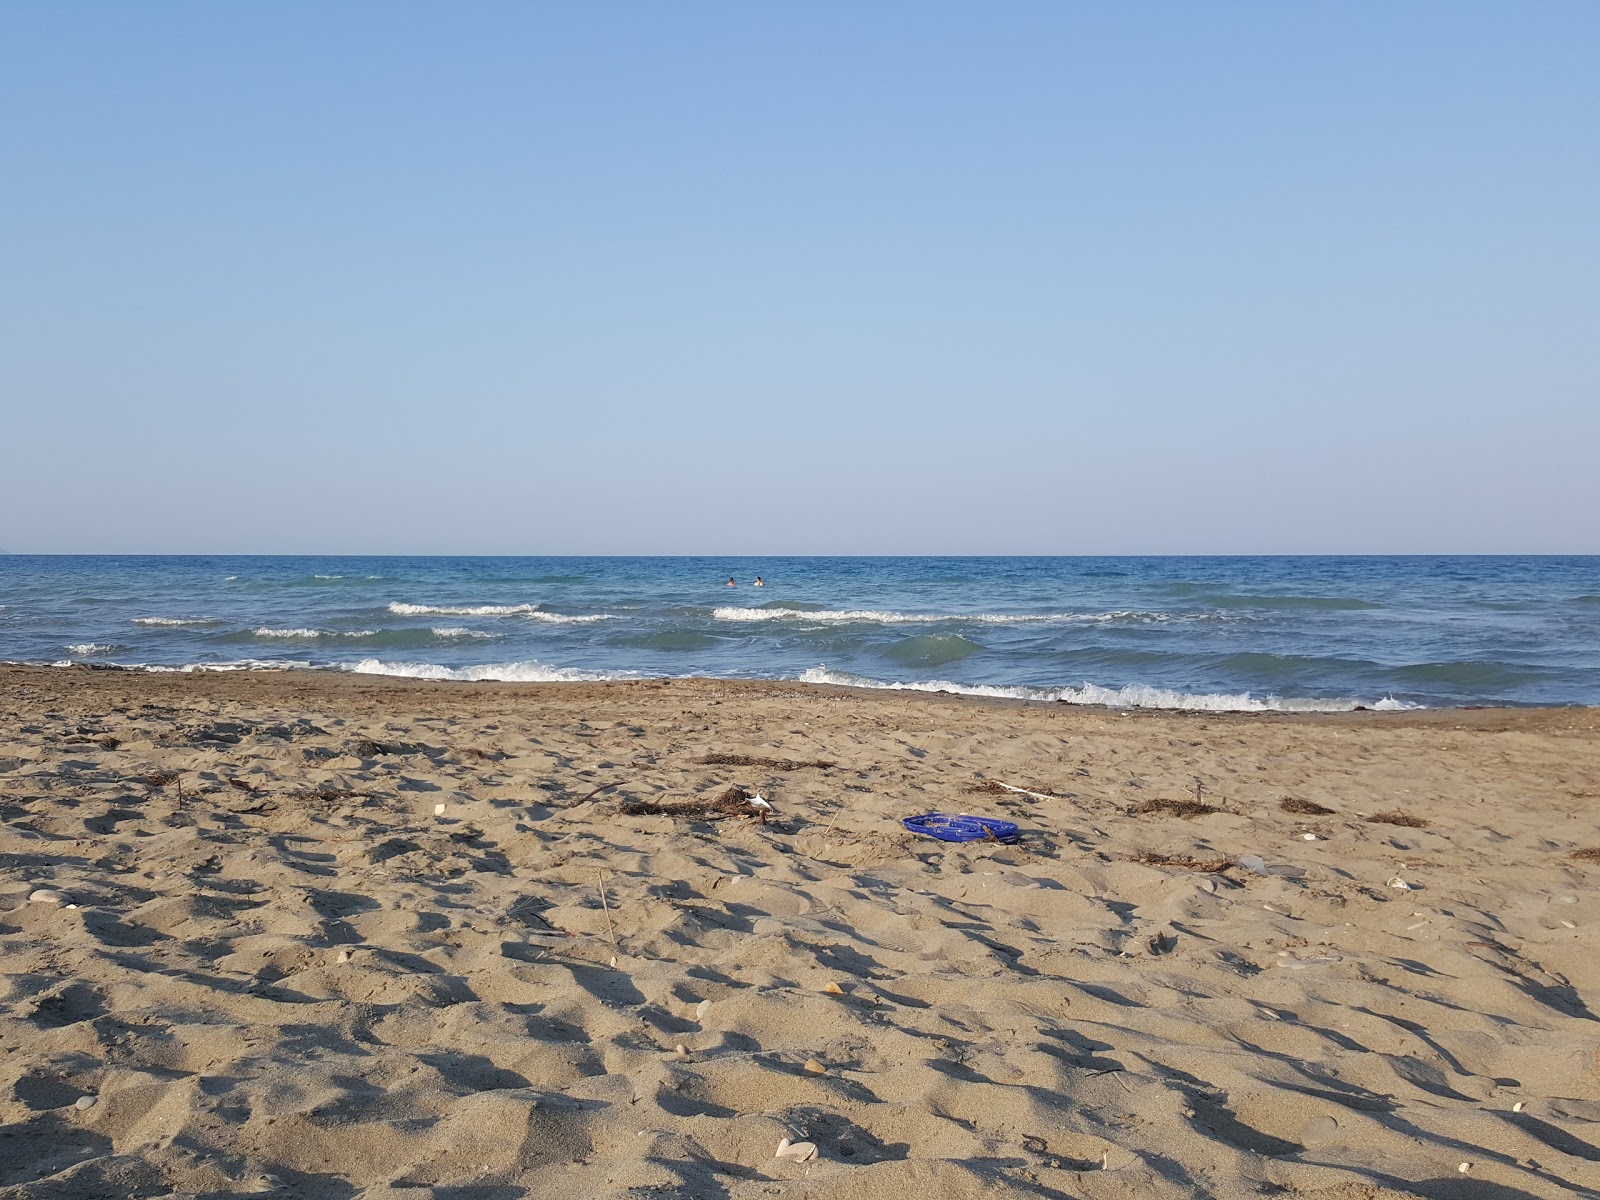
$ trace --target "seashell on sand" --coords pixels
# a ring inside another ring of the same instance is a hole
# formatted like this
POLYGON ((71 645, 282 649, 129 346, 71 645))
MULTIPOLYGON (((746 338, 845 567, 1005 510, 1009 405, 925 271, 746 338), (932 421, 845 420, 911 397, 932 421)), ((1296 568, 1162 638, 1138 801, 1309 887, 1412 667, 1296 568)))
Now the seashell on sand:
POLYGON ((790 1158, 803 1162, 816 1159, 818 1151, 814 1143, 808 1141, 792 1142, 787 1137, 780 1141, 774 1158, 790 1158))

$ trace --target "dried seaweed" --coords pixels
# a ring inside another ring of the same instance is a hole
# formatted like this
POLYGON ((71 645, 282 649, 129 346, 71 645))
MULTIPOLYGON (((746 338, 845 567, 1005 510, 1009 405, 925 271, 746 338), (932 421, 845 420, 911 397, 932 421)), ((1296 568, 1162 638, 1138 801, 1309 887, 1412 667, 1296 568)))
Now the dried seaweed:
POLYGON ((710 800, 692 800, 665 804, 646 800, 625 802, 621 807, 623 815, 663 815, 683 819, 718 820, 736 816, 753 816, 758 812, 749 802, 752 794, 737 786, 731 786, 710 800))
POLYGON ((1188 870, 1207 873, 1219 873, 1233 865, 1233 860, 1223 857, 1201 859, 1186 855, 1170 855, 1151 853, 1142 853, 1134 860, 1144 865, 1173 867, 1188 870))
POLYGON ((1571 857, 1583 862, 1600 863, 1600 847, 1590 847, 1580 849, 1574 852, 1571 857))
POLYGON ((1157 813, 1171 815, 1185 818, 1213 814, 1222 811, 1219 807, 1192 800, 1177 800, 1157 798, 1140 802, 1131 809, 1132 813, 1141 815, 1157 813))
POLYGON ((1303 815, 1327 816, 1334 815, 1336 811, 1311 801, 1290 797, 1285 797, 1280 801, 1279 808, 1283 811, 1303 815))
POLYGON ((835 762, 827 760, 797 760, 728 753, 708 753, 691 761, 701 765, 712 765, 758 767, 784 771, 792 771, 802 769, 827 769, 836 766, 835 762))
POLYGON ((1368 822, 1379 823, 1412 828, 1427 828, 1428 821, 1396 810, 1376 813, 1365 818, 1368 822))
POLYGON ((137 777, 140 782, 153 789, 163 787, 177 780, 179 776, 178 772, 164 771, 158 771, 145 774, 137 777))
POLYGON ((419 748, 413 745, 404 743, 384 743, 368 738, 361 738, 352 744, 350 751, 357 758, 372 758, 387 755, 415 753, 419 748))

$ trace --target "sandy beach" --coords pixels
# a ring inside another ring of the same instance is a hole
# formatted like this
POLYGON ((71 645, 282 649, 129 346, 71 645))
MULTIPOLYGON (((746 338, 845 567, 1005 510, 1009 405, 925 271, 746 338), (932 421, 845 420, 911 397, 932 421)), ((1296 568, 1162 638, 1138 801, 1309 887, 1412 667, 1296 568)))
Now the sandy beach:
POLYGON ((62 1199, 106 1196, 709 1197, 1249 1196, 1518 1198, 1600 1194, 1600 864, 1579 853, 1600 846, 1600 710, 1547 709, 1293 715, 1133 712, 797 685, 683 680, 544 685, 437 683, 310 672, 157 673, 0 667, 0 1196, 62 1199), (906 833, 899 820, 933 810, 1014 820, 1021 841, 954 846, 906 833))

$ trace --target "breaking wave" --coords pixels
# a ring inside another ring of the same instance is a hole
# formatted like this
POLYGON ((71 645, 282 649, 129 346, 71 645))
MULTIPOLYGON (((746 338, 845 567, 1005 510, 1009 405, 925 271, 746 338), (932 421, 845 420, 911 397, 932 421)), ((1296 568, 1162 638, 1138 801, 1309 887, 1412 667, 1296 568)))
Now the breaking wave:
POLYGON ((403 616, 437 615, 442 616, 520 616, 555 624, 582 624, 613 619, 607 614, 572 615, 548 612, 533 604, 456 606, 444 605, 423 605, 401 602, 391 602, 387 607, 390 612, 403 616))
POLYGON ((112 652, 117 649, 116 645, 92 642, 66 644, 65 648, 72 654, 79 657, 84 657, 112 652))
POLYGON ((1285 698, 1272 695, 1257 697, 1249 693, 1187 693, 1135 683, 1116 690, 1088 683, 1078 687, 1043 687, 995 685, 968 685, 942 680, 903 682, 884 681, 816 666, 798 676, 801 682, 893 690, 952 693, 965 695, 1123 708, 1144 708, 1242 712, 1281 711, 1308 712, 1337 712, 1365 708, 1383 711, 1405 710, 1423 707, 1390 698, 1368 703, 1350 699, 1285 698))
POLYGON ((727 606, 715 608, 711 614, 715 620, 748 622, 769 621, 785 621, 815 623, 927 624, 957 622, 993 624, 1142 622, 1156 623, 1172 620, 1172 613, 1120 610, 1098 613, 1009 614, 998 613, 944 614, 910 613, 887 610, 836 610, 777 607, 748 608, 727 606))
POLYGON ((201 626, 212 625, 220 623, 217 619, 201 617, 143 617, 132 619, 132 623, 139 625, 176 627, 187 626, 201 626))
POLYGON ((429 663, 407 662, 387 662, 374 658, 368 658, 341 668, 355 673, 435 680, 529 682, 591 682, 638 677, 638 672, 608 672, 556 667, 534 660, 455 668, 429 663))

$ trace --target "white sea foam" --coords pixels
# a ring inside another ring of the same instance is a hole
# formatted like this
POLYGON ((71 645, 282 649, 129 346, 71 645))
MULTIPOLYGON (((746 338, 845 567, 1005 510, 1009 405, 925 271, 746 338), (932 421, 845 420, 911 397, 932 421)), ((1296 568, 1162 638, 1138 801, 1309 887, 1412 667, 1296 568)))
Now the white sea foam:
POLYGON ((637 672, 608 672, 556 667, 533 660, 457 668, 428 663, 406 662, 386 662, 373 657, 353 664, 346 664, 343 669, 362 674, 386 675, 435 680, 533 682, 590 682, 637 677, 637 672))
POLYGON ((554 624, 576 624, 589 623, 611 619, 608 614, 572 615, 546 612, 532 604, 508 605, 444 606, 421 605, 402 602, 391 602, 387 607, 393 614, 405 616, 431 615, 454 616, 519 616, 554 624))
POLYGON ((714 608, 712 615, 715 620, 748 622, 785 621, 817 623, 927 624, 932 623, 963 622, 993 624, 1139 622, 1146 623, 1164 622, 1173 619, 1170 613, 1121 610, 1097 613, 1006 614, 1002 613, 907 613, 890 610, 800 610, 777 608, 750 608, 726 606, 714 608))
POLYGON ((318 638, 339 639, 357 639, 377 636, 381 631, 372 629, 349 631, 328 631, 302 627, 296 628, 283 628, 261 627, 252 631, 253 636, 267 638, 294 639, 314 639, 318 638))
POLYGON ((146 664, 131 664, 127 669, 148 671, 154 673, 187 673, 228 672, 248 670, 273 670, 314 669, 310 661, 294 661, 244 659, 237 660, 176 665, 146 664))
POLYGON ((438 638, 494 640, 502 636, 494 633, 479 631, 463 627, 432 627, 429 632, 438 638))
POLYGON ((80 657, 112 652, 117 648, 113 645, 91 642, 67 644, 65 648, 72 654, 80 657))
POLYGON ((320 580, 339 580, 345 577, 341 575, 330 575, 314 574, 313 578, 320 580))
POLYGON ((955 693, 965 695, 1112 707, 1256 712, 1261 711, 1349 711, 1361 706, 1383 712, 1423 707, 1390 698, 1367 704, 1351 699, 1287 698, 1269 695, 1260 698, 1248 693, 1187 693, 1135 683, 1116 690, 1085 682, 1081 687, 1048 687, 962 684, 942 680, 903 682, 889 682, 816 666, 798 676, 804 682, 893 690, 955 693))
POLYGON ((132 619, 132 623, 151 626, 200 626, 218 624, 217 620, 213 618, 197 617, 145 617, 132 619))

